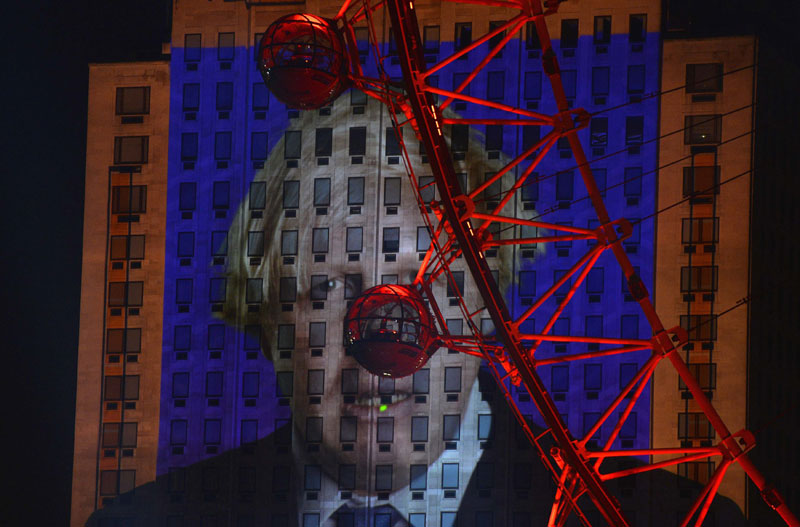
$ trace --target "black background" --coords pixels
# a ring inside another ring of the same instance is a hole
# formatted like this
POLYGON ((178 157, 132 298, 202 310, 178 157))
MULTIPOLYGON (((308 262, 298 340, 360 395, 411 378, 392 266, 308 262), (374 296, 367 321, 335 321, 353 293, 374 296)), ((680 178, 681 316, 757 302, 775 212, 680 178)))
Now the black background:
MULTIPOLYGON (((80 296, 83 195, 85 160, 88 62, 159 59, 161 43, 169 40, 170 1, 97 0, 47 1, 5 3, 2 11, 4 48, 2 98, 3 129, 0 192, 1 242, 0 333, 5 337, 0 352, 4 390, 0 431, 7 445, 2 455, 3 510, 1 523, 8 525, 66 525, 69 517, 80 296)), ((795 63, 800 44, 796 25, 800 11, 797 0, 764 1, 683 1, 673 3, 690 15, 693 30, 710 34, 754 30, 780 54, 795 63)), ((775 263, 797 282, 798 270, 789 262, 775 263)), ((796 126, 796 116, 786 120, 796 126)))

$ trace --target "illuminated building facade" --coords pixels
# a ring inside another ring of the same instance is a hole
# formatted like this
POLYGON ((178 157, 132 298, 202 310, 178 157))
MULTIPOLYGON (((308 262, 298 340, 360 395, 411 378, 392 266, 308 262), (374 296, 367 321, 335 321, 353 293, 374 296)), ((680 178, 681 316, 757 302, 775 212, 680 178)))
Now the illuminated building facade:
MULTIPOLYGON (((395 381, 377 380, 344 354, 341 338, 343 313, 359 292, 378 283, 410 282, 428 245, 385 109, 359 92, 346 92, 329 107, 304 112, 288 109, 267 92, 256 68, 254 47, 269 24, 284 14, 304 11, 332 17, 339 4, 309 2, 292 5, 190 0, 175 4, 169 62, 92 66, 84 269, 72 524, 171 525, 333 525, 394 525, 400 518, 414 526, 538 525, 546 521, 553 486, 476 359, 441 349, 418 374, 395 381)), ((684 146, 655 141, 679 116, 658 99, 646 95, 683 82, 682 55, 665 42, 661 67, 660 6, 621 1, 563 4, 549 21, 567 95, 578 106, 597 113, 581 137, 612 217, 627 217, 636 227, 624 247, 660 306, 671 285, 659 286, 662 277, 700 263, 687 263, 670 218, 650 218, 672 187, 657 184, 657 147, 663 164, 682 154, 684 146)), ((554 332, 645 339, 648 327, 609 254, 602 257, 557 324, 554 332)), ((640 365, 628 356, 552 367, 543 377, 569 426, 587 430, 640 365)), ((526 31, 488 65, 473 89, 485 86, 485 98, 550 113, 554 108, 534 32, 526 31)), ((596 228, 567 144, 550 153, 538 170, 542 177, 511 205, 556 223, 596 228)), ((582 240, 549 247, 504 248, 486 256, 517 315, 567 267, 570 253, 587 249, 582 240)), ((449 130, 454 160, 468 186, 479 184, 507 157, 520 153, 539 139, 537 127, 499 126, 449 130)), ((506 19, 500 9, 494 21, 453 3, 418 2, 426 56, 432 61, 506 19)), ((682 400, 674 382, 656 377, 653 394, 643 396, 616 443, 621 448, 647 448, 663 433, 673 438, 682 400)), ((648 513, 651 498, 648 478, 619 487, 626 513, 635 525, 661 521, 648 513)), ((434 290, 451 332, 458 334, 464 322, 443 280, 434 290)), ((418 176, 431 177, 420 144, 406 132, 405 142, 418 176)), ((385 43, 387 74, 399 79, 386 19, 377 36, 385 43)), ((469 55, 461 72, 438 80, 441 87, 457 86, 482 57, 469 55)), ((465 265, 453 265, 465 298, 478 302, 465 265)), ((681 292, 674 317, 701 314, 702 297, 683 305, 681 292)), ((526 414, 537 414, 526 394, 514 392, 526 414)), ((551 344, 541 346, 546 357, 574 350, 551 344)), ((470 114, 470 103, 455 103, 452 111, 470 114)), ((700 152, 694 166, 706 166, 708 152, 700 152)), ((733 487, 724 493, 739 502, 741 491, 733 487)), ((365 45, 358 50, 368 64, 370 49, 365 45)), ((492 332, 488 318, 480 329, 492 332)), ((611 431, 598 432, 598 444, 611 431)))

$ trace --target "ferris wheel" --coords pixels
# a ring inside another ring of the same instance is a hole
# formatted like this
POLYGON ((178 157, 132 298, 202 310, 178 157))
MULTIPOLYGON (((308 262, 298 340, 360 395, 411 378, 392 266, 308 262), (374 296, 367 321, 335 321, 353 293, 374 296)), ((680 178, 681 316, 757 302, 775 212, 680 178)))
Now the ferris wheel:
POLYGON ((746 455, 756 442, 748 430, 731 433, 678 352, 688 341, 687 331, 679 327, 665 328, 653 306, 650 296, 622 244, 632 233, 631 221, 610 217, 577 133, 591 122, 591 115, 583 109, 570 107, 545 19, 558 11, 558 0, 454 0, 476 8, 503 9, 513 16, 435 62, 427 60, 413 0, 346 1, 332 20, 311 14, 292 14, 275 21, 264 34, 259 52, 259 67, 273 95, 291 107, 306 109, 321 108, 352 86, 385 103, 396 129, 409 128, 424 147, 440 199, 429 200, 431 182, 423 184, 415 173, 401 133, 395 134, 431 241, 412 284, 375 286, 352 304, 345 319, 345 343, 360 364, 376 375, 405 376, 419 368, 438 347, 443 346, 486 359, 512 411, 557 484, 548 525, 561 527, 573 513, 587 526, 586 502, 591 502, 610 526, 629 526, 616 497, 607 489, 606 481, 698 460, 717 459, 716 469, 680 525, 702 525, 727 470, 738 462, 766 500, 789 526, 800 525, 776 489, 769 484, 746 455), (613 449, 614 443, 656 369, 663 361, 675 369, 721 440, 713 446, 640 449, 613 449), (623 387, 587 433, 576 433, 565 424, 538 371, 548 365, 645 351, 650 355, 630 381, 623 387), (637 302, 652 330, 651 339, 640 339, 554 334, 554 325, 601 256, 610 251, 624 276, 631 296, 637 302), (594 230, 528 218, 506 206, 537 178, 534 170, 560 139, 567 142, 599 224, 594 230), (471 95, 469 88, 484 67, 528 26, 534 30, 541 46, 542 69, 550 81, 557 111, 551 115, 471 95), (590 248, 518 315, 512 315, 487 262, 486 252, 510 245, 552 244, 586 239, 590 248), (444 127, 479 125, 539 127, 549 130, 474 189, 462 188, 444 127), (483 333, 459 293, 449 266, 459 257, 465 261, 496 332, 490 336, 483 333), (451 285, 472 334, 451 336, 431 288, 432 282, 443 276, 451 285), (382 66, 388 57, 376 36, 375 17, 380 8, 388 15, 393 37, 392 56, 402 68, 402 82, 389 77, 382 66), (433 79, 467 54, 485 54, 452 90, 441 89, 433 79), (547 427, 544 432, 535 431, 525 419, 510 393, 509 383, 528 391, 547 427), (541 343, 592 343, 589 352, 550 357, 536 355, 541 343), (367 28, 376 74, 367 76, 355 28, 367 28), (608 470, 606 460, 659 456, 659 461, 619 470, 608 470), (462 101, 482 109, 475 118, 461 117, 447 108, 462 101), (589 440, 605 422, 613 428, 609 438, 597 448, 590 448, 589 440), (527 331, 525 321, 535 315, 548 321, 538 333, 527 331), (516 170, 518 174, 511 188, 498 192, 495 183, 516 170), (522 234, 547 230, 547 236, 522 234))

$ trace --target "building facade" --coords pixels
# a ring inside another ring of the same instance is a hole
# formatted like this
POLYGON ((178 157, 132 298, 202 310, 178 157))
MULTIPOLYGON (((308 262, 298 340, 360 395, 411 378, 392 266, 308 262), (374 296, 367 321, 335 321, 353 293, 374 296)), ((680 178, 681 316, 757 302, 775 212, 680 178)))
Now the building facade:
MULTIPOLYGON (((441 349, 418 374, 394 381, 372 377, 343 352, 342 322, 347 305, 363 290, 380 283, 410 283, 428 243, 386 109, 360 92, 351 89, 326 108, 303 112, 287 108, 266 91, 254 58, 262 32, 280 16, 300 11, 334 17, 339 4, 314 2, 290 4, 187 0, 175 2, 169 61, 92 66, 87 167, 87 200, 72 525, 334 525, 538 525, 547 520, 554 487, 476 358, 441 349)), ((683 116, 724 114, 751 91, 695 102, 681 91, 669 100, 648 95, 684 82, 683 64, 740 63, 753 41, 726 42, 702 55, 697 46, 662 43, 658 2, 564 3, 548 21, 568 99, 595 114, 590 127, 580 133, 612 218, 627 217, 636 227, 624 246, 662 313, 680 323, 714 312, 711 303, 740 297, 742 264, 738 234, 748 226, 735 201, 708 212, 725 193, 652 220, 653 211, 680 198, 686 169, 668 177, 658 165, 691 154, 696 182, 718 161, 709 148, 699 150, 657 135, 683 126, 683 116), (732 226, 718 242, 677 240, 685 218, 724 217, 732 226), (677 292, 678 273, 687 274, 691 290, 677 292), (696 289, 710 272, 716 291, 696 289)), ((648 326, 609 253, 602 258, 554 328, 555 333, 648 339, 648 326)), ((551 367, 542 376, 571 430, 586 431, 648 356, 644 353, 551 367)), ((473 95, 547 113, 555 110, 534 32, 527 28, 470 85, 473 95)), ((560 142, 537 169, 536 183, 508 206, 551 222, 593 228, 597 225, 567 145, 560 142)), ((487 256, 514 313, 520 314, 588 248, 584 241, 537 247, 505 247, 487 256)), ((537 127, 482 127, 448 130, 455 163, 466 187, 473 188, 539 139, 537 127)), ((676 378, 656 376, 614 446, 643 449, 690 432, 691 401, 681 400, 676 378)), ((426 56, 433 63, 513 16, 452 3, 418 2, 426 56)), ((720 386, 711 388, 727 422, 738 422, 746 334, 732 329, 722 356, 698 344, 690 359, 693 368, 719 369, 720 386)), ((670 486, 660 496, 684 495, 674 476, 660 475, 617 484, 626 514, 636 524, 665 524, 649 489, 670 486)), ((462 333, 465 323, 444 280, 433 287, 451 333, 462 333)), ((484 56, 479 49, 434 81, 448 89, 459 84, 484 56)), ((400 78, 385 17, 375 21, 390 78, 400 78)), ((406 131, 405 143, 417 175, 433 180, 420 144, 406 131)), ((457 260, 452 267, 468 305, 480 305, 465 265, 457 260)), ((536 426, 542 426, 526 393, 514 390, 519 405, 536 426)), ((741 507, 744 480, 740 477, 722 491, 741 507)), ((543 344, 543 357, 588 350, 543 344)), ((481 110, 471 103, 455 103, 453 112, 478 117, 481 110)), ((364 28, 356 31, 365 65, 371 62, 364 28)), ((739 150, 730 171, 750 162, 739 150)), ((593 440, 601 445, 612 431, 604 426, 593 440)), ((497 189, 510 188, 516 174, 508 174, 497 189)), ((702 480, 693 466, 680 475, 702 480)), ((721 517, 737 519, 728 502, 721 517)), ((544 323, 531 321, 531 333, 544 323)))

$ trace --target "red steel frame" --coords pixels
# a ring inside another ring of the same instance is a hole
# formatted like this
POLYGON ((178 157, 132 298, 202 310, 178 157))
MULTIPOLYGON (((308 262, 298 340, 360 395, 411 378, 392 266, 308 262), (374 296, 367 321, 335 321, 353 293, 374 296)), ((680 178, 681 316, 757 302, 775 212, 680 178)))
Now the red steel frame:
POLYGON ((664 329, 641 279, 637 276, 621 242, 631 234, 631 224, 624 219, 611 221, 576 132, 588 125, 591 117, 585 110, 569 108, 544 18, 558 10, 558 0, 471 0, 452 1, 517 10, 517 16, 436 64, 427 68, 413 0, 381 0, 373 4, 346 0, 334 20, 347 43, 350 83, 386 104, 396 127, 410 124, 425 148, 441 200, 424 204, 421 194, 426 186, 420 186, 399 133, 404 160, 423 217, 432 241, 414 282, 428 298, 440 329, 442 345, 486 359, 512 411, 556 481, 557 489, 548 526, 562 526, 573 512, 586 525, 590 525, 578 499, 588 496, 610 526, 630 526, 617 501, 605 487, 603 481, 717 456, 722 460, 681 524, 701 526, 728 467, 738 462, 767 501, 790 527, 800 524, 775 488, 768 484, 746 455, 756 442, 747 429, 731 434, 678 352, 689 338, 682 328, 664 329), (665 358, 672 364, 720 438, 716 447, 611 450, 612 445, 658 364, 665 358), (564 423, 536 370, 541 366, 650 349, 651 355, 633 379, 621 391, 592 428, 582 437, 574 437, 564 423), (627 280, 631 294, 639 304, 652 329, 653 337, 648 340, 550 335, 554 323, 602 253, 611 249, 627 280), (534 169, 561 136, 567 139, 600 224, 596 231, 503 215, 503 209, 528 180, 534 169), (462 92, 484 67, 527 22, 534 23, 541 44, 543 68, 549 78, 559 113, 548 115, 470 96, 462 92), (513 319, 486 262, 484 252, 492 247, 588 239, 598 242, 519 317, 513 319), (515 158, 483 184, 465 195, 456 176, 443 127, 452 124, 477 125, 548 126, 553 128, 535 145, 515 158), (450 335, 429 287, 442 273, 458 291, 448 266, 462 255, 485 305, 471 314, 459 294, 458 302, 473 334, 467 336, 450 335), (501 39, 453 92, 428 85, 426 78, 499 35, 501 39), (387 9, 396 41, 397 55, 404 74, 404 91, 391 83, 382 68, 383 59, 372 19, 376 9, 387 9), (509 391, 506 379, 527 389, 549 429, 537 436, 521 413, 509 391), (357 50, 354 24, 366 22, 381 77, 374 80, 363 75, 357 50), (476 211, 476 201, 497 198, 486 194, 491 185, 531 156, 535 157, 510 190, 504 192, 491 212, 476 211), (594 343, 610 347, 603 350, 545 359, 535 357, 537 347, 542 341, 594 343), (546 300, 566 286, 570 287, 539 334, 521 334, 520 325, 536 311, 542 311, 546 300), (502 116, 477 119, 445 117, 443 111, 455 100, 467 101, 493 110, 502 116), (604 474, 599 470, 605 458, 666 455, 672 458, 604 474), (525 226, 556 232, 551 236, 519 237, 493 236, 488 229, 494 222, 508 227, 525 226), (600 452, 586 449, 587 442, 612 415, 625 399, 629 398, 600 452), (474 321, 474 316, 485 309, 495 324, 496 338, 483 338, 474 321), (547 452, 542 439, 549 436, 558 444, 547 452))

